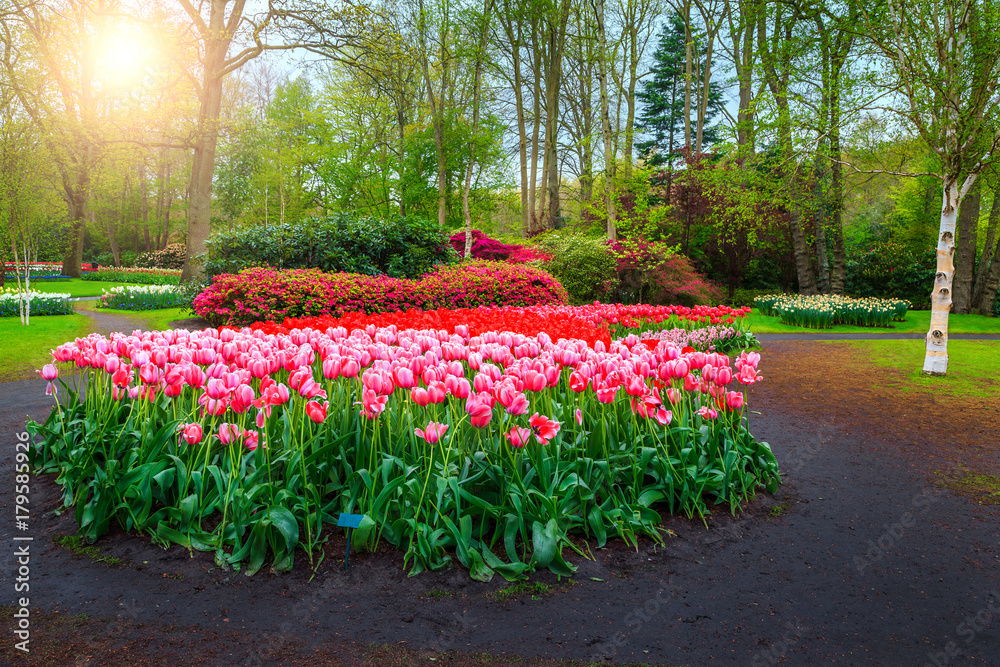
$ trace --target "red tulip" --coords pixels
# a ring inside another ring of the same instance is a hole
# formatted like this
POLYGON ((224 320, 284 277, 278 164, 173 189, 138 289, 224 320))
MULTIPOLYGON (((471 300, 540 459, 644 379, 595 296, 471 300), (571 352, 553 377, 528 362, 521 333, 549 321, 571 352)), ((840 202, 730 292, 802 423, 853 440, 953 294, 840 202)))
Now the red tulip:
POLYGON ((556 436, 561 427, 560 423, 543 416, 538 413, 534 413, 529 419, 532 431, 535 435, 538 442, 543 445, 556 436))
POLYGON ((329 403, 325 401, 323 404, 313 401, 306 402, 305 408, 307 416, 315 423, 322 423, 326 420, 329 403))

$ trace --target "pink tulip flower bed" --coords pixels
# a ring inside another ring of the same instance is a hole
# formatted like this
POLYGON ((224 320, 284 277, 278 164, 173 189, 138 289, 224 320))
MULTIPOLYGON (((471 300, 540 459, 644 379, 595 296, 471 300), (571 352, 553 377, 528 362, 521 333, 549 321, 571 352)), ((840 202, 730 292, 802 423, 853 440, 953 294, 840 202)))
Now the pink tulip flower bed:
POLYGON ((737 358, 686 350, 664 342, 652 349, 634 340, 610 344, 492 331, 473 336, 463 324, 452 329, 360 328, 295 329, 281 334, 244 330, 138 332, 106 338, 96 334, 59 346, 41 373, 58 403, 45 424, 30 426, 40 437, 31 454, 41 471, 55 473, 86 540, 98 539, 115 521, 123 530, 145 532, 161 543, 214 552, 217 563, 253 574, 269 561, 275 570, 289 570, 299 549, 311 561, 341 512, 363 513, 366 517, 354 536, 355 547, 372 549, 383 542, 401 550, 412 573, 458 562, 476 579, 519 578, 540 567, 564 576, 576 569, 563 557, 566 549, 581 553, 569 536, 580 535, 602 546, 614 536, 634 545, 640 536, 662 541, 659 511, 703 516, 715 504, 733 511, 761 486, 774 490, 780 477, 770 448, 750 435, 744 387, 760 380, 757 353, 743 353, 737 358))

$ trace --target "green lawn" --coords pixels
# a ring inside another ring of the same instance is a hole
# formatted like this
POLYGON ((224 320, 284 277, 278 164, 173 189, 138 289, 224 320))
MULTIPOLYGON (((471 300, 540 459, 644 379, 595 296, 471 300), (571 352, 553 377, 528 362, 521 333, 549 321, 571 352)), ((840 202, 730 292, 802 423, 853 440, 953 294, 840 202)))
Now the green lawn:
MULTIPOLYGON (((0 348, 0 382, 28 379, 33 376, 33 371, 50 361, 50 350, 61 344, 90 333, 93 329, 91 319, 83 314, 60 316, 32 316, 29 327, 23 327, 17 317, 0 317, 0 338, 4 343, 0 348)), ((101 310, 100 312, 127 317, 136 324, 124 333, 131 333, 133 328, 148 330, 161 330, 169 328, 169 322, 194 317, 187 309, 174 308, 154 311, 101 310)), ((77 311, 93 309, 94 301, 75 303, 77 311)))
POLYGON ((100 296, 102 292, 127 283, 99 281, 87 281, 80 279, 71 279, 64 281, 35 281, 31 283, 31 289, 43 292, 69 293, 73 297, 85 297, 100 296))
POLYGON ((898 381, 892 380, 890 386, 903 392, 940 390, 949 395, 956 397, 1000 398, 1000 341, 951 340, 948 344, 949 362, 947 375, 943 377, 932 377, 921 374, 925 352, 925 342, 921 340, 867 340, 863 341, 850 341, 851 345, 869 357, 872 363, 879 367, 894 369, 904 374, 898 381))
POLYGON ((90 331, 90 319, 82 314, 55 316, 39 316, 31 317, 29 326, 23 327, 18 317, 0 317, 0 338, 4 343, 0 348, 0 381, 9 381, 25 379, 31 376, 34 371, 50 361, 50 350, 63 343, 85 335, 90 331))
MULTIPOLYGON (((888 328, 839 325, 829 329, 812 329, 782 324, 778 317, 765 316, 755 311, 748 317, 750 329, 753 333, 867 333, 875 334, 882 333, 926 333, 929 329, 930 311, 924 311, 908 311, 905 322, 892 322, 893 326, 888 328)), ((972 334, 1000 334, 1000 318, 977 315, 962 315, 952 314, 949 318, 949 333, 972 334)))

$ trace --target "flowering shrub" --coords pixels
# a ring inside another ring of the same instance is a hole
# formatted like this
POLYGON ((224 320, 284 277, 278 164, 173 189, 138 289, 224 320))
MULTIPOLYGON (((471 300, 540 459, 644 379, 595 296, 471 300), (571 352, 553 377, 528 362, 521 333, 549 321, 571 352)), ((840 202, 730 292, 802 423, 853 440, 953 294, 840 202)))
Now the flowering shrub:
POLYGON ((97 270, 83 275, 83 280, 94 281, 104 281, 154 285, 176 285, 180 283, 181 270, 146 268, 124 267, 101 267, 97 270))
POLYGON ((183 268, 186 254, 186 246, 182 243, 174 243, 168 245, 161 250, 142 253, 136 257, 135 264, 136 267, 171 269, 179 270, 183 268))
MULTIPOLYGON (((506 261, 514 263, 525 263, 530 261, 551 259, 551 255, 531 247, 513 244, 506 244, 491 238, 481 231, 472 230, 473 242, 471 252, 472 258, 476 259, 506 261)), ((466 233, 463 231, 450 236, 450 243, 460 257, 464 257, 466 233)))
POLYGON ((904 321, 907 310, 912 306, 909 301, 901 299, 854 298, 835 295, 822 295, 806 296, 777 294, 757 297, 755 303, 764 315, 779 317, 782 323, 810 328, 830 328, 836 324, 845 324, 861 326, 886 327, 891 326, 891 320, 904 321))
POLYGON ((124 285, 111 288, 110 291, 105 291, 98 300, 96 307, 103 308, 138 311, 180 307, 191 304, 180 291, 178 287, 173 285, 148 285, 142 286, 124 285))
POLYGON ((507 305, 523 306, 566 301, 565 290, 545 272, 527 267, 496 262, 469 262, 453 266, 439 267, 417 280, 339 273, 331 274, 309 269, 281 271, 263 268, 246 269, 238 274, 216 275, 212 284, 194 299, 194 311, 213 324, 241 324, 292 317, 327 315, 340 316, 350 312, 373 313, 417 308, 498 306, 507 305))
POLYGON ((773 453, 747 431, 744 386, 759 381, 757 353, 729 356, 681 350, 675 346, 554 340, 549 335, 488 331, 474 337, 460 325, 454 332, 389 328, 300 330, 275 335, 249 329, 151 332, 105 337, 95 334, 57 347, 41 373, 59 402, 45 425, 33 424, 32 463, 42 471, 57 474, 66 507, 75 505, 81 536, 96 540, 116 521, 124 531, 143 531, 164 542, 215 553, 217 563, 244 567, 252 575, 272 556, 275 570, 288 570, 299 546, 311 557, 339 512, 361 512, 368 518, 354 534, 355 546, 374 547, 381 539, 402 550, 411 573, 446 567, 457 559, 478 580, 498 574, 513 580, 542 567, 565 577, 575 570, 562 556, 574 532, 602 545, 615 536, 633 545, 641 534, 661 542, 659 507, 691 516, 708 512, 708 504, 725 503, 732 511, 761 485, 773 490, 780 479, 773 453), (57 389, 60 364, 87 377, 57 389))
MULTIPOLYGON (((72 304, 68 300, 70 293, 54 293, 31 291, 26 293, 21 291, 22 298, 26 294, 27 300, 30 305, 30 315, 65 315, 74 313, 72 304)), ((0 289, 0 317, 14 317, 19 315, 19 309, 20 297, 16 288, 0 289)))
POLYGON ((599 299, 605 299, 617 285, 616 260, 604 240, 585 237, 577 234, 568 234, 560 231, 546 234, 539 238, 540 247, 552 257, 544 262, 543 267, 559 280, 567 290, 572 303, 577 304, 592 302, 599 299))
POLYGON ((434 307, 459 308, 489 305, 498 306, 530 306, 540 304, 568 304, 568 296, 565 289, 549 274, 542 270, 525 266, 491 261, 474 261, 448 266, 439 266, 422 278, 420 289, 429 295, 429 306, 434 307))
POLYGON ((662 244, 650 243, 642 238, 620 240, 609 245, 617 261, 617 272, 619 284, 614 293, 619 300, 655 303, 681 303, 687 305, 704 304, 721 301, 722 297, 721 291, 695 271, 689 259, 662 244))

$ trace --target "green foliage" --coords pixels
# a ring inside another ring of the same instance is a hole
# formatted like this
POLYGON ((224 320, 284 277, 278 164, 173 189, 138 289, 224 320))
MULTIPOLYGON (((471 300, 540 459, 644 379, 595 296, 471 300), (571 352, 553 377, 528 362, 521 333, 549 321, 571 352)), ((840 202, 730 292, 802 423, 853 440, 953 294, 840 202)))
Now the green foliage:
POLYGON ((864 251, 850 253, 847 265, 845 292, 860 297, 900 298, 910 300, 916 308, 928 308, 930 304, 930 294, 936 272, 936 252, 932 247, 914 251, 893 240, 869 245, 864 251))
POLYGON ((600 238, 590 238, 577 234, 562 232, 553 232, 538 238, 538 245, 553 258, 543 263, 544 268, 556 278, 566 289, 573 304, 581 304, 601 299, 617 282, 615 273, 616 261, 604 240, 600 238))
POLYGON ((317 268, 329 272, 341 272, 407 278, 416 278, 428 272, 433 266, 454 261, 457 257, 446 236, 436 223, 416 216, 395 216, 385 220, 348 213, 338 213, 322 218, 306 218, 301 221, 267 226, 254 225, 216 233, 208 241, 209 250, 206 271, 209 276, 237 272, 252 266, 269 266, 277 268, 317 268))

